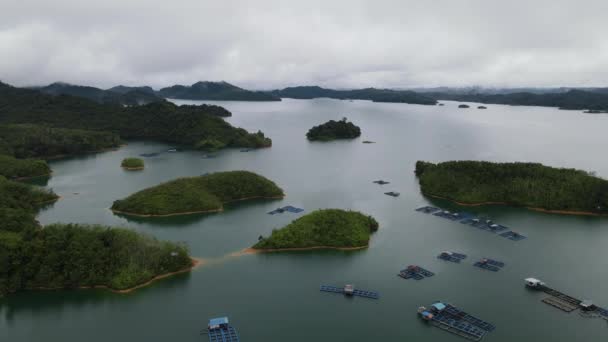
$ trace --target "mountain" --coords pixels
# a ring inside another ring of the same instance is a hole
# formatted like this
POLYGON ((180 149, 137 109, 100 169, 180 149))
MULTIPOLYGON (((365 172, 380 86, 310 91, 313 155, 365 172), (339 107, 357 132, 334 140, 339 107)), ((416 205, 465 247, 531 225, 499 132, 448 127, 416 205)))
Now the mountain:
POLYGON ((136 91, 134 90, 145 92, 151 94, 156 94, 156 91, 152 88, 148 86, 139 86, 135 87, 120 85, 113 87, 106 90, 108 91, 116 93, 123 94, 127 93, 131 91, 136 91))
POLYGON ((369 88, 350 90, 338 90, 323 88, 316 86, 298 86, 285 88, 281 90, 275 90, 271 92, 275 96, 288 98, 305 99, 319 98, 323 97, 337 99, 347 99, 370 100, 376 102, 391 102, 430 105, 436 105, 436 100, 424 94, 420 94, 409 90, 397 90, 385 89, 369 88))
POLYGON ((126 89, 128 87, 119 88, 119 90, 126 90, 122 92, 110 90, 103 90, 95 87, 75 85, 61 82, 57 82, 47 86, 35 88, 43 93, 55 96, 60 95, 68 95, 82 97, 100 103, 110 103, 126 105, 139 105, 156 102, 164 100, 155 94, 151 88, 145 87, 126 89), (149 88, 152 92, 146 90, 149 88))
POLYGON ((280 98, 268 93, 255 91, 246 90, 223 81, 221 82, 198 82, 191 85, 192 86, 176 85, 160 89, 157 94, 166 98, 197 100, 220 100, 243 101, 280 101, 280 98))

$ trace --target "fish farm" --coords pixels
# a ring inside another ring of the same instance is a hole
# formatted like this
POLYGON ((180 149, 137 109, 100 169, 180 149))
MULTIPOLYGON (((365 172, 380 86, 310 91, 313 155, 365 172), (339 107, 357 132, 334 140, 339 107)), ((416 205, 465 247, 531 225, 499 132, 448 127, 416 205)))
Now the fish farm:
POLYGON ((207 332, 210 342, 238 342, 239 338, 236 329, 230 325, 227 317, 221 317, 215 318, 209 320, 207 332))
POLYGON ((395 192, 391 191, 392 192, 386 192, 383 194, 394 197, 398 197, 400 194, 399 192, 395 192))
POLYGON ((487 270, 491 271, 496 272, 502 269, 502 268, 506 265, 502 262, 487 258, 484 258, 479 261, 475 263, 474 262, 474 266, 487 270))
POLYGON ((405 269, 401 270, 398 275, 400 277, 406 279, 422 280, 422 279, 430 277, 434 275, 434 273, 416 265, 410 265, 405 269))
POLYGON ((422 319, 443 330, 474 341, 479 341, 488 333, 495 330, 495 326, 488 322, 482 320, 450 304, 446 304, 438 302, 431 305, 430 309, 423 307, 418 308, 418 313, 422 319))
POLYGON ((381 185, 390 184, 390 182, 382 180, 375 180, 377 181, 373 181, 373 183, 381 185))
POLYGON ((459 263, 467 257, 467 255, 459 253, 457 253, 449 251, 445 251, 440 253, 437 257, 439 259, 452 262, 459 263))
POLYGON ((379 299, 379 293, 372 291, 363 290, 355 289, 353 285, 346 285, 342 288, 338 287, 325 285, 320 285, 320 291, 325 292, 335 293, 339 293, 343 294, 347 296, 355 296, 373 299, 379 299))
POLYGON ((304 209, 295 207, 288 205, 290 206, 287 206, 281 207, 267 213, 270 215, 280 214, 285 212, 296 213, 300 213, 304 211, 304 209))
POLYGON ((608 321, 608 309, 597 306, 589 300, 581 300, 571 296, 549 287, 539 280, 532 278, 525 279, 525 282, 527 287, 544 292, 549 296, 542 299, 542 302, 556 308, 568 313, 580 309, 581 311, 581 315, 585 317, 599 317, 608 321))
POLYGON ((415 209, 416 211, 447 219, 452 221, 459 222, 465 225, 469 225, 476 228, 493 233, 496 233, 500 236, 513 241, 520 241, 526 239, 526 236, 514 231, 509 231, 507 226, 496 223, 488 219, 481 219, 469 213, 463 212, 452 212, 437 207, 427 206, 426 206, 415 209))

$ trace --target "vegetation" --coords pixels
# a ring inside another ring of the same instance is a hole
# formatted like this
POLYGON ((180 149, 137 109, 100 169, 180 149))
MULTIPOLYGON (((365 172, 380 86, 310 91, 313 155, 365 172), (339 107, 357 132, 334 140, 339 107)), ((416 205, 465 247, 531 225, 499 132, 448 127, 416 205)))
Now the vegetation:
POLYGON ((419 178, 421 190, 424 194, 442 197, 455 201, 468 204, 487 203, 499 203, 560 211, 583 212, 602 214, 608 213, 608 181, 594 176, 586 172, 573 169, 554 168, 535 163, 496 163, 476 161, 453 161, 436 164, 420 161, 416 163, 416 174, 419 178))
POLYGON ((315 126, 308 131, 306 135, 309 140, 313 141, 317 140, 324 141, 339 139, 351 139, 359 137, 361 134, 360 128, 351 122, 348 122, 346 118, 339 121, 331 120, 321 125, 315 126))
POLYGON ((35 218, 36 211, 46 204, 59 198, 54 193, 10 180, 0 176, 0 245, 0 296, 27 289, 46 288, 73 288, 85 286, 106 286, 113 289, 126 289, 146 282, 156 276, 184 269, 192 264, 186 247, 180 244, 158 241, 154 238, 124 229, 97 226, 75 225, 52 225, 41 228, 35 218))
POLYGON ((273 231, 270 237, 262 239, 252 247, 256 249, 280 249, 326 247, 333 248, 352 248, 368 246, 371 233, 375 232, 378 228, 378 223, 374 218, 355 211, 348 211, 337 209, 326 209, 315 211, 299 218, 281 229, 273 231))
POLYGON ((251 91, 240 88, 226 82, 198 82, 190 86, 176 85, 160 89, 158 94, 167 98, 199 100, 221 100, 244 101, 280 101, 282 100, 278 97, 268 93, 251 91))
POLYGON ((526 92, 522 92, 502 94, 479 94, 481 93, 467 94, 437 93, 428 93, 427 95, 438 100, 450 100, 468 102, 472 102, 496 104, 558 107, 562 109, 591 110, 608 110, 608 93, 579 90, 571 90, 564 92, 536 93, 526 92))
POLYGON ((139 170, 144 168, 144 162, 142 159, 138 158, 124 158, 121 163, 121 167, 128 169, 135 170, 139 170))
POLYGON ((290 87, 279 90, 272 91, 271 93, 280 97, 302 99, 322 98, 349 99, 370 100, 376 102, 391 102, 417 104, 430 105, 434 105, 438 102, 431 97, 411 91, 369 88, 352 90, 336 90, 323 88, 316 86, 300 86, 298 87, 290 87))
POLYGON ((230 113, 223 108, 211 105, 189 106, 178 106, 167 101, 150 103, 146 105, 127 107, 111 104, 99 104, 83 98, 64 95, 50 96, 35 90, 16 88, 0 83, 0 124, 10 124, 33 123, 46 126, 97 131, 113 132, 126 139, 147 139, 192 146, 200 146, 211 140, 219 142, 223 147, 257 148, 270 146, 272 142, 261 132, 251 134, 240 128, 236 128, 217 116, 225 116, 230 113))
POLYGON ((23 178, 30 178, 48 175, 51 173, 51 169, 45 161, 32 159, 17 159, 11 156, 0 154, 0 175, 10 179, 23 178))
POLYGON ((77 129, 69 129, 57 128, 46 126, 27 124, 12 124, 8 125, 0 125, 0 138, 4 143, 4 152, 0 147, 0 154, 6 154, 11 155, 17 158, 51 158, 59 156, 81 154, 90 152, 99 151, 120 146, 121 140, 117 134, 108 132, 92 131, 88 131, 77 129))
POLYGON ((131 106, 163 101, 164 100, 153 92, 149 92, 144 88, 135 88, 125 89, 126 87, 114 89, 104 90, 95 87, 74 85, 59 82, 42 87, 36 89, 44 93, 55 96, 60 95, 70 95, 85 98, 100 103, 108 103, 126 105, 131 106))
POLYGON ((284 196, 283 190, 273 182, 257 174, 246 171, 232 171, 228 172, 221 172, 195 177, 181 178, 152 187, 143 190, 131 195, 124 199, 115 201, 111 210, 129 214, 147 216, 176 215, 200 212, 210 212, 223 210, 223 204, 238 200, 260 198, 278 198, 284 196))

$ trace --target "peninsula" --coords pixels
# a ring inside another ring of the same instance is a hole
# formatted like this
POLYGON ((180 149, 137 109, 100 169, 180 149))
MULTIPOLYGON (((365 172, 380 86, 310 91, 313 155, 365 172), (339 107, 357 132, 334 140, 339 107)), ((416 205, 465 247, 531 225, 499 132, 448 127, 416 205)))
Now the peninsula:
POLYGON ((568 214, 608 215, 608 181, 581 170, 548 167, 537 163, 498 163, 479 161, 450 161, 436 164, 422 161, 417 161, 415 172, 418 177, 422 193, 429 196, 444 198, 465 205, 503 204, 505 205, 522 206, 541 211, 568 214))
POLYGON ((248 171, 230 171, 228 172, 219 172, 195 177, 181 178, 139 191, 124 199, 115 201, 110 209, 116 213, 137 216, 171 216, 197 213, 218 212, 223 210, 223 205, 232 202, 251 199, 276 199, 284 197, 284 191, 273 182, 264 177, 248 171))
POLYGON ((378 222, 372 217, 356 211, 349 211, 338 209, 321 209, 308 214, 297 219, 281 229, 274 230, 268 238, 262 238, 252 247, 251 251, 270 251, 324 249, 358 249, 369 246, 370 235, 378 229, 378 222))
POLYGON ((353 139, 358 137, 361 135, 361 131, 359 127, 350 122, 345 117, 339 121, 331 120, 323 124, 311 128, 306 135, 309 141, 329 141, 339 139, 353 139))

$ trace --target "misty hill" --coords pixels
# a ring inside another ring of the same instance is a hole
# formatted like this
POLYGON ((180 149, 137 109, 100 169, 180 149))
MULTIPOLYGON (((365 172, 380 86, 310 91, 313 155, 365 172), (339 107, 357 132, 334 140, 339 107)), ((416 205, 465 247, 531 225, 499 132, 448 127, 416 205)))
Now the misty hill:
POLYGON ((269 93, 246 90, 225 82, 197 82, 190 86, 176 85, 160 89, 157 94, 166 98, 197 100, 220 100, 243 101, 280 101, 280 98, 269 93))
POLYGON ((407 90, 398 90, 370 88, 350 90, 338 90, 323 88, 316 86, 299 86, 285 88, 281 90, 275 90, 270 93, 280 97, 300 99, 307 99, 320 98, 347 99, 370 100, 376 102, 391 102, 430 105, 435 105, 438 101, 426 95, 407 90))
POLYGON ((156 91, 152 88, 148 86, 139 86, 135 87, 129 86, 120 85, 113 87, 106 90, 108 91, 116 93, 123 94, 127 93, 131 91, 138 91, 145 92, 151 94, 156 94, 156 91))
POLYGON ((218 116, 229 116, 230 112, 222 107, 213 105, 202 105, 178 106, 167 101, 155 102, 146 105, 126 107, 119 104, 110 103, 103 104, 80 97, 65 95, 49 95, 34 89, 15 88, 0 82, 0 124, 20 124, 27 123, 54 127, 118 133, 121 139, 148 139, 203 148, 210 145, 216 148, 227 147, 244 147, 253 148, 270 146, 272 141, 261 132, 250 133, 243 129, 234 127, 218 116))
POLYGON ((523 92, 504 94, 460 94, 438 93, 428 93, 427 95, 433 97, 438 100, 452 100, 457 101, 512 105, 535 106, 560 107, 560 109, 583 110, 583 109, 604 111, 608 109, 608 93, 604 93, 600 91, 569 90, 564 92, 537 94, 538 93, 523 92))
POLYGON ((100 103, 109 103, 127 105, 140 105, 164 100, 155 94, 151 88, 145 87, 126 89, 128 87, 119 88, 123 92, 112 90, 103 90, 95 87, 75 85, 60 82, 56 82, 47 86, 35 88, 44 93, 55 96, 60 95, 69 95, 81 97, 100 103), (146 88, 149 88, 153 92, 148 92, 146 88))

